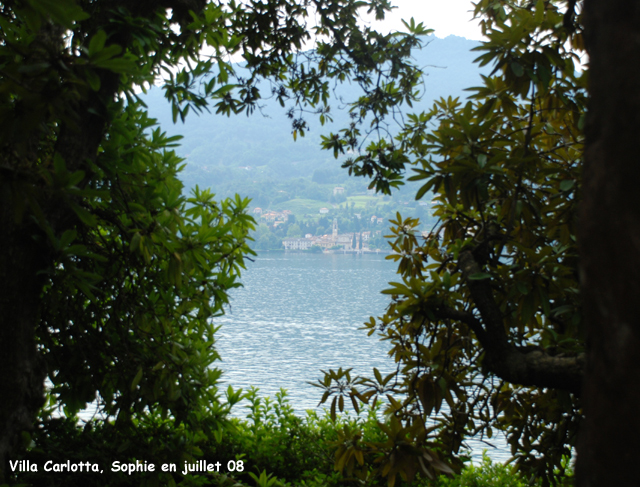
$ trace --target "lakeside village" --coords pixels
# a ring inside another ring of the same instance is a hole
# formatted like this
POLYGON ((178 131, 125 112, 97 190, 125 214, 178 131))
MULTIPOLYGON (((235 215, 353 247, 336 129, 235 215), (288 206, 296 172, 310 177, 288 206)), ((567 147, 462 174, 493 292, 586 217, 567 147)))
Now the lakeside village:
MULTIPOLYGON (((338 227, 338 218, 333 218, 332 233, 318 236, 307 233, 304 237, 290 237, 282 239, 282 247, 288 251, 346 252, 353 253, 381 253, 380 249, 370 249, 369 242, 373 235, 377 235, 381 234, 381 230, 346 233, 340 234, 338 227)), ((258 207, 254 213, 262 219, 275 225, 286 222, 291 212, 287 210, 281 212, 271 211, 263 212, 258 207)), ((376 219, 371 223, 382 224, 383 218, 371 217, 376 219)))
MULTIPOLYGON (((384 237, 388 232, 389 220, 394 218, 402 203, 407 206, 407 202, 396 202, 366 194, 358 194, 333 202, 333 209, 329 205, 323 206, 319 201, 300 199, 290 201, 292 207, 276 209, 264 209, 256 206, 250 210, 258 223, 254 235, 254 247, 259 250, 275 250, 317 252, 360 253, 387 253, 391 250, 384 237)), ((421 218, 421 221, 429 220, 429 202, 418 202, 414 207, 402 206, 410 211, 410 216, 421 218)), ((332 194, 337 198, 344 195, 344 187, 335 187, 332 194)))
POLYGON ((335 251, 364 253, 369 252, 380 252, 380 250, 370 250, 368 243, 371 235, 371 231, 358 232, 342 234, 338 234, 338 221, 335 217, 333 220, 332 233, 319 236, 314 236, 310 234, 306 234, 304 238, 287 238, 283 239, 282 243, 285 250, 310 250, 314 247, 318 248, 318 251, 329 252, 335 251))

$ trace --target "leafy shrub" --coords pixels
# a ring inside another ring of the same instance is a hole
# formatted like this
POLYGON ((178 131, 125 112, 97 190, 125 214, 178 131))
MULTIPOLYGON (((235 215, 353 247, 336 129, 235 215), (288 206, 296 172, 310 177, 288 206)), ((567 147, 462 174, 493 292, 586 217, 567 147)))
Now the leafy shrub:
POLYGON ((498 463, 493 463, 484 451, 483 455, 482 462, 478 467, 472 464, 465 467, 460 474, 454 477, 450 477, 440 476, 434 484, 434 487, 528 487, 530 484, 523 479, 518 473, 514 473, 509 466, 498 463))
MULTIPOLYGON (((368 473, 364 481, 336 471, 337 450, 355 440, 367 445, 382 442, 388 437, 379 425, 381 406, 364 409, 356 417, 339 413, 333 421, 329 411, 321 412, 309 410, 304 417, 296 416, 283 389, 274 398, 260 397, 256 388, 252 388, 241 396, 248 400, 246 419, 237 418, 217 419, 208 432, 212 434, 184 441, 188 431, 171 420, 158 417, 146 423, 133 423, 130 429, 115 428, 110 422, 101 421, 89 422, 82 428, 75 419, 48 419, 34 433, 32 447, 23 458, 42 465, 45 460, 98 463, 105 469, 103 474, 53 474, 42 472, 27 472, 11 477, 13 482, 26 485, 45 486, 81 485, 86 486, 119 486, 158 485, 237 487, 336 487, 353 486, 386 487, 388 480, 376 474, 376 461, 365 457, 364 470, 368 473), (158 466, 155 473, 137 473, 130 475, 109 471, 113 460, 149 462, 158 466), (193 462, 201 459, 213 463, 220 461, 223 466, 219 474, 181 474, 184 461, 193 462), (244 470, 240 472, 224 472, 227 461, 235 459, 244 461, 244 470), (157 471, 162 463, 178 463, 178 473, 165 473, 157 471), (192 445, 188 451, 184 445, 192 445)), ((441 476, 434 481, 418 477, 409 483, 398 477, 396 485, 419 487, 516 487, 541 486, 540 482, 530 484, 508 466, 493 462, 484 454, 481 466, 467 465, 458 476, 441 476)), ((570 485, 572 474, 567 458, 562 465, 568 473, 565 485, 570 485)))
POLYGON ((283 389, 277 394, 274 402, 270 397, 264 398, 258 396, 258 389, 253 388, 245 395, 249 402, 248 408, 250 412, 246 420, 232 419, 233 429, 222 443, 227 443, 232 455, 245 454, 250 471, 258 473, 266 471, 281 479, 292 481, 302 478, 306 472, 316 470, 330 473, 333 468, 333 452, 327 441, 334 436, 333 427, 329 422, 322 420, 314 413, 310 413, 304 419, 295 415, 283 389))

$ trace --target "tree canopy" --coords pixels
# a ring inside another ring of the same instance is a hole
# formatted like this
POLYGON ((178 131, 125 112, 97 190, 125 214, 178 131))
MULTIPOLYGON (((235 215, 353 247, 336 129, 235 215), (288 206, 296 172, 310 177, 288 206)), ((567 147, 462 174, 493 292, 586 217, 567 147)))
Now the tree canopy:
MULTIPOLYGON (((585 337, 578 275, 577 210, 581 195, 587 86, 581 13, 573 1, 498 1, 480 0, 475 5, 475 13, 487 38, 478 49, 478 64, 494 66, 492 75, 482 77, 482 85, 469 89, 469 100, 440 99, 429 112, 408 115, 402 131, 395 138, 384 137, 344 164, 352 174, 371 177, 373 186, 384 192, 401 183, 402 176, 423 183, 415 198, 432 197, 438 222, 429 233, 417 234, 418 220, 397 215, 390 234, 391 258, 398 262, 398 279, 384 292, 392 298, 386 313, 365 323, 370 335, 378 333, 388 343, 398 371, 383 378, 377 370, 372 378, 350 376, 347 370, 330 371, 318 385, 325 390, 323 400, 342 410, 346 397, 357 407, 359 401, 389 400, 387 412, 397 419, 386 444, 363 444, 352 431, 350 446, 344 450, 338 466, 365 475, 356 459, 364 454, 377 455, 382 474, 412 478, 437 451, 449 456, 459 454, 467 436, 476 436, 489 441, 497 430, 505 433, 517 466, 529 473, 554 483, 576 443, 578 427, 583 417, 580 400, 585 364, 585 337)), ((350 131, 325 140, 325 146, 341 153, 349 146, 350 131)))
MULTIPOLYGON (((398 104, 413 100, 419 72, 407 59, 426 29, 411 24, 406 34, 383 35, 358 24, 358 12, 368 11, 380 19, 389 8, 387 1, 338 0, 221 2, 182 0, 128 2, 117 0, 14 0, 0 4, 0 226, 0 357, 2 400, 0 404, 0 455, 3 466, 32 428, 37 415, 58 407, 71 416, 94 400, 122 432, 155 420, 178 427, 157 445, 139 438, 148 450, 159 456, 178 449, 185 459, 198 454, 197 441, 218 435, 226 410, 240 397, 231 388, 224 399, 215 384, 221 372, 211 367, 216 358, 212 318, 224 311, 228 290, 235 287, 250 250, 248 236, 255 223, 244 211, 248 202, 239 197, 218 201, 205 189, 184 196, 178 175, 183 163, 171 149, 178 139, 166 137, 148 116, 137 92, 160 80, 176 120, 209 108, 224 116, 256 110, 262 96, 273 96, 288 110, 294 137, 305 134, 307 115, 329 119, 332 84, 348 81, 360 87, 360 97, 352 101, 354 126, 380 125, 398 104), (230 61, 234 55, 243 58, 244 70, 236 72, 230 61), (304 51, 313 35, 317 39, 316 50, 304 51)), ((123 455, 134 448, 125 441, 121 446, 123 455)))

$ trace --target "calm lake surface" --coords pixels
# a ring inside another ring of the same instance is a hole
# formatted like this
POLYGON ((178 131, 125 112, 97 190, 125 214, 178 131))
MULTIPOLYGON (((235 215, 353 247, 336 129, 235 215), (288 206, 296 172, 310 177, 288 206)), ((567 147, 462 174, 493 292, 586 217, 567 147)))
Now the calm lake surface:
MULTIPOLYGON (((390 298, 380 293, 390 281, 396 280, 396 263, 385 259, 385 254, 329 254, 277 253, 260 253, 254 262, 249 262, 241 280, 244 286, 231 292, 231 306, 226 315, 214 321, 222 326, 217 335, 217 348, 223 360, 216 365, 223 370, 223 383, 246 389, 251 386, 259 387, 261 395, 274 396, 282 387, 287 390, 291 405, 301 415, 308 409, 315 409, 321 397, 321 390, 308 384, 322 377, 321 371, 340 367, 353 369, 352 374, 372 375, 371 368, 376 367, 384 374, 394 370, 394 363, 387 355, 388 345, 360 329, 370 316, 381 316, 390 298)), ((492 448, 485 443, 472 440, 468 442, 475 460, 480 459, 485 448, 494 460, 506 461, 511 455, 503 437, 490 440, 498 448, 492 448)))

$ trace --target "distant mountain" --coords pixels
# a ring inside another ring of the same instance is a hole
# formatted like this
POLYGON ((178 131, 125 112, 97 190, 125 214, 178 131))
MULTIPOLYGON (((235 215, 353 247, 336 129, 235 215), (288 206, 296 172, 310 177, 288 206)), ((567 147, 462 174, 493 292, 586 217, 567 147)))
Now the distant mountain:
MULTIPOLYGON (((248 117, 243 115, 229 117, 205 113, 198 116, 190 113, 185 123, 172 124, 170 108, 163 96, 162 89, 155 88, 143 97, 149 108, 149 114, 158 120, 163 130, 170 134, 180 134, 185 136, 176 152, 188 160, 182 177, 187 189, 196 185, 211 187, 221 197, 238 192, 256 199, 261 197, 258 192, 263 191, 266 185, 284 187, 289 180, 301 178, 323 184, 357 185, 357 189, 365 189, 367 181, 351 181, 330 152, 320 150, 320 134, 326 134, 343 126, 348 119, 348 111, 337 112, 333 105, 334 124, 321 127, 317 121, 310 120, 311 129, 304 138, 293 141, 290 122, 283 108, 273 100, 264 100, 261 112, 248 117)), ((434 100, 444 96, 465 97, 464 89, 479 84, 481 70, 472 62, 480 53, 470 51, 480 43, 452 35, 442 40, 431 35, 423 49, 414 54, 415 63, 425 72, 422 101, 411 109, 407 107, 408 112, 419 112, 430 108, 434 100)), ((348 99, 356 94, 355 87, 345 86, 338 91, 348 99)), ((287 193, 287 189, 280 189, 280 193, 287 193)))

